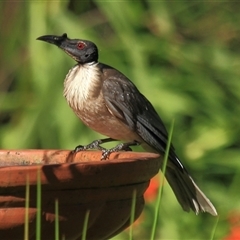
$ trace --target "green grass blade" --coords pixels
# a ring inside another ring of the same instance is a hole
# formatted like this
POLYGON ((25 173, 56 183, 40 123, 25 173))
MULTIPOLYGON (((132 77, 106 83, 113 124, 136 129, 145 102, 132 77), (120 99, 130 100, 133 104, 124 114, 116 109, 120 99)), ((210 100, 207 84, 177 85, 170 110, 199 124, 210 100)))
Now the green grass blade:
POLYGON ((133 225, 135 218, 136 201, 136 189, 135 191, 134 189, 132 198, 131 211, 130 223, 129 234, 129 240, 132 240, 133 238, 133 225))
POLYGON ((89 209, 86 213, 84 221, 83 229, 82 236, 82 240, 86 240, 87 233, 87 229, 89 218, 90 212, 89 209))
POLYGON ((30 192, 29 179, 29 175, 27 175, 26 178, 26 185, 25 202, 25 216, 24 233, 24 240, 28 240, 29 238, 29 198, 30 192))
POLYGON ((40 168, 38 168, 37 177, 37 207, 36 224, 36 240, 40 240, 41 238, 41 172, 40 168))
POLYGON ((163 190, 163 185, 165 177, 166 168, 169 154, 173 132, 174 125, 174 121, 173 119, 171 126, 169 134, 168 139, 166 150, 164 157, 162 170, 162 174, 160 177, 160 185, 158 193, 156 205, 154 218, 153 225, 151 233, 151 240, 154 240, 156 232, 156 230, 158 219, 160 207, 163 190))
POLYGON ((55 240, 59 240, 59 208, 58 199, 56 199, 55 202, 55 240))
POLYGON ((212 231, 211 235, 210 240, 213 240, 215 235, 219 220, 219 216, 218 216, 215 223, 213 228, 212 231))

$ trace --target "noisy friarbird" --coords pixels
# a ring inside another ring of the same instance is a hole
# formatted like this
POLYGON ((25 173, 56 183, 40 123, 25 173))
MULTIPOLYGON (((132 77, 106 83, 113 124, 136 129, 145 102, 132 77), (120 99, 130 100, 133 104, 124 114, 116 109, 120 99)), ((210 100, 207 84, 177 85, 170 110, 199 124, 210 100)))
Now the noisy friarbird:
MULTIPOLYGON (((76 61, 78 63, 72 68, 71 68, 64 81, 64 95, 69 105, 80 119, 89 127, 97 132, 109 137, 109 138, 93 142, 93 143, 86 146, 77 146, 74 152, 93 147, 103 150, 103 159, 113 151, 120 150, 128 150, 133 145, 140 144, 148 151, 164 154, 166 148, 168 136, 167 132, 161 119, 152 105, 145 96, 141 94, 135 85, 123 74, 114 68, 99 62, 98 61, 98 48, 93 42, 79 39, 69 39, 65 33, 61 36, 47 35, 39 37, 38 39, 56 45, 76 61), (125 142, 110 150, 106 150, 99 144, 112 140, 121 140, 125 142)), ((175 152, 173 146, 171 146, 165 175, 182 208, 186 211, 192 210, 197 214, 200 212, 208 212, 216 217, 217 211, 211 202, 199 188, 180 161, 175 152)))

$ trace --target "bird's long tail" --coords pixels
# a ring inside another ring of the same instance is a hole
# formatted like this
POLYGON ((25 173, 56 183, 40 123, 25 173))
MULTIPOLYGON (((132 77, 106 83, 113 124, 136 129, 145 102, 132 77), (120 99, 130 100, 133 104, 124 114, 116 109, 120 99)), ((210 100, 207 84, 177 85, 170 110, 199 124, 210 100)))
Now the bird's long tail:
POLYGON ((217 216, 217 212, 215 208, 208 198, 205 195, 196 184, 194 181, 184 168, 180 170, 175 168, 177 167, 175 166, 170 166, 173 164, 168 164, 165 175, 172 189, 175 194, 177 199, 181 205, 184 210, 189 212, 191 208, 197 215, 200 212, 207 212, 214 216, 217 216))

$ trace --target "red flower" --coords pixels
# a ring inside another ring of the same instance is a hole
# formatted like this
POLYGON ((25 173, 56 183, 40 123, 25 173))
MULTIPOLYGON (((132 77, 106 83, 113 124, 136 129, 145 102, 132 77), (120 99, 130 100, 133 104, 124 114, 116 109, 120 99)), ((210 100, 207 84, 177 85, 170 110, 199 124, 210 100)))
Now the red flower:
POLYGON ((160 187, 159 175, 156 176, 150 180, 150 183, 148 188, 145 192, 144 195, 144 199, 145 197, 146 202, 150 202, 156 199, 158 193, 159 185, 160 187))
POLYGON ((226 240, 239 240, 240 238, 240 213, 233 212, 229 214, 229 218, 228 218, 230 225, 230 233, 223 239, 226 240))
POLYGON ((239 240, 240 238, 240 226, 235 226, 237 227, 232 227, 230 230, 230 231, 229 235, 224 238, 224 240, 239 240))

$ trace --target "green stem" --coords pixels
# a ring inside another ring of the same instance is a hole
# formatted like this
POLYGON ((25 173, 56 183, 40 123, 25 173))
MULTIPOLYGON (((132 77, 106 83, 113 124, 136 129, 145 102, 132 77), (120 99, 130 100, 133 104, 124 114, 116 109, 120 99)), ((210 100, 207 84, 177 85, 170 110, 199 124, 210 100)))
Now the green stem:
POLYGON ((155 237, 157 224, 160 210, 160 207, 163 190, 163 184, 165 179, 165 175, 167 163, 168 158, 170 149, 173 132, 174 125, 174 121, 173 119, 171 126, 169 134, 168 139, 166 150, 164 157, 162 169, 162 174, 159 179, 160 181, 160 187, 158 193, 155 212, 154 218, 153 225, 151 233, 151 240, 154 240, 155 237))
POLYGON ((90 212, 89 209, 86 213, 84 221, 83 230, 82 236, 82 240, 86 240, 87 233, 87 229, 89 218, 90 212))
POLYGON ((36 224, 36 240, 41 240, 41 171, 39 166, 37 173, 37 207, 36 224))
POLYGON ((28 240, 29 238, 29 198, 30 192, 29 179, 29 175, 27 175, 26 178, 26 185, 25 202, 25 216, 24 233, 24 240, 28 240))
POLYGON ((55 240, 59 240, 59 208, 58 199, 56 199, 55 202, 55 240))
POLYGON ((134 190, 133 193, 132 201, 131 210, 130 224, 129 235, 129 240, 132 240, 133 238, 133 225, 135 218, 136 201, 136 190, 134 190))

